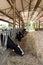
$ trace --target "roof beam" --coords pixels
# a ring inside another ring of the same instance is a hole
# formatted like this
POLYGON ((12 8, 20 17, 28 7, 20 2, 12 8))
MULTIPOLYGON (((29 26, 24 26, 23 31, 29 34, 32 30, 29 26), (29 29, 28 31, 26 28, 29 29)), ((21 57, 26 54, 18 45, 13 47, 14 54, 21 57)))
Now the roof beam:
POLYGON ((29 4, 28 7, 28 15, 27 20, 29 17, 29 12, 31 9, 31 4, 32 0, 29 0, 31 1, 27 4, 29 4))
POLYGON ((17 8, 16 10, 16 15, 21 19, 19 20, 23 21, 23 19, 19 13, 21 12, 18 12, 17 8))
POLYGON ((15 0, 11 0, 11 1, 13 4, 15 0))
POLYGON ((0 11, 8 10, 6 9, 11 9, 11 7, 3 9, 0 11))
MULTIPOLYGON (((23 0, 21 0, 22 10, 24 15, 24 9, 23 4, 23 0)), ((25 14, 24 17, 25 19, 25 14)))
POLYGON ((42 16, 43 18, 43 14, 35 20, 36 21, 40 19, 42 16))
POLYGON ((18 14, 16 13, 18 17, 19 17, 21 21, 23 21, 22 17, 18 14))
POLYGON ((12 6, 9 0, 7 0, 7 1, 10 5, 12 9, 12 6))
POLYGON ((36 10, 39 5, 41 1, 42 0, 37 0, 37 2, 34 8, 34 11, 36 11, 36 10))
POLYGON ((43 10, 41 10, 33 20, 35 20, 42 11, 43 10))
POLYGON ((0 14, 1 13, 13 20, 13 18, 6 14, 0 10, 0 14))
POLYGON ((25 2, 30 3, 28 1, 24 0, 25 2))
POLYGON ((23 0, 21 0, 21 3, 23 11, 24 11, 23 2, 23 0))
POLYGON ((41 1, 42 0, 37 0, 37 2, 34 8, 30 19, 32 19, 32 17, 34 14, 39 5, 41 1))
MULTIPOLYGON (((16 8, 16 12, 15 12, 18 17, 20 17, 21 21, 23 21, 22 16, 21 18, 17 9, 16 8)), ((10 0, 7 0, 7 1, 10 5, 13 10, 13 7, 11 3, 10 4, 10 0)))
POLYGON ((6 20, 0 18, 0 20, 5 22, 13 24, 13 23, 6 20))
POLYGON ((31 4, 32 0, 30 0, 29 5, 29 12, 31 9, 31 4))

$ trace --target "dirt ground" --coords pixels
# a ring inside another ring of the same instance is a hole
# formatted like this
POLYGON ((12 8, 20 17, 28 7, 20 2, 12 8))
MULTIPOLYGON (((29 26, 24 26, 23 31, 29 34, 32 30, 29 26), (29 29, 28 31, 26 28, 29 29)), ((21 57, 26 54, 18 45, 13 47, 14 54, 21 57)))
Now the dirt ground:
POLYGON ((30 54, 27 54, 23 56, 22 57, 18 55, 10 55, 7 60, 4 64, 5 65, 43 65, 40 61, 39 63, 39 60, 34 56, 30 54))

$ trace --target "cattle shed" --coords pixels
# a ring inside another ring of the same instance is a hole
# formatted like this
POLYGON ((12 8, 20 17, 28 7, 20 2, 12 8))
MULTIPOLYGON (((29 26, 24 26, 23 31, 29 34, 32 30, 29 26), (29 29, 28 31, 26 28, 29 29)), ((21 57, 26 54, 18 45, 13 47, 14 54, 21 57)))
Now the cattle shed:
POLYGON ((43 0, 0 0, 0 65, 43 65, 43 0))

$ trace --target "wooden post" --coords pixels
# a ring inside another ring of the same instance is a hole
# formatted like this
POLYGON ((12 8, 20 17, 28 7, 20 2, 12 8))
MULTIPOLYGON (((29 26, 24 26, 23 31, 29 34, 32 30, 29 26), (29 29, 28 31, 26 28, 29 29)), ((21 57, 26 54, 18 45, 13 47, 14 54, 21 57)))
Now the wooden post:
POLYGON ((19 29, 20 27, 20 18, 19 20, 19 29))
POLYGON ((37 21, 36 23, 36 29, 37 27, 37 21))
MULTIPOLYGON (((20 17, 19 18, 19 29, 20 27, 20 17)), ((20 15, 20 11, 19 14, 20 15)))
POLYGON ((40 28, 40 20, 39 22, 39 30, 40 28))
POLYGON ((24 22, 22 20, 22 28, 24 28, 24 22))
POLYGON ((33 22, 33 26, 35 30, 35 22, 33 22))
MULTIPOLYGON (((24 23, 22 19, 22 22, 20 17, 19 18, 19 28, 20 28, 20 24, 22 27, 23 29, 24 27, 24 23), (22 23, 21 25, 20 22, 22 23)), ((19 17, 20 16, 20 11, 19 13, 19 17)))
POLYGON ((15 27, 16 17, 16 12, 15 14, 16 10, 16 0, 14 0, 13 7, 13 29, 15 27))

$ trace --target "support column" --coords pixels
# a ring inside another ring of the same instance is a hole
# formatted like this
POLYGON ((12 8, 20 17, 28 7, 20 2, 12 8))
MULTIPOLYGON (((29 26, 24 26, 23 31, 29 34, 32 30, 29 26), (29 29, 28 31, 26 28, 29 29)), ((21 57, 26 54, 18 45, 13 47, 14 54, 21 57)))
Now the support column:
POLYGON ((22 20, 22 27, 24 30, 24 22, 22 20))
MULTIPOLYGON (((19 18, 19 29, 20 27, 20 17, 19 18)), ((19 14, 20 15, 20 11, 19 14)))
POLYGON ((40 28, 40 20, 39 22, 39 30, 40 28))
MULTIPOLYGON (((19 18, 19 27, 20 29, 20 24, 22 27, 23 29, 24 27, 24 23, 22 19, 22 22, 20 17, 19 18), (20 23, 21 21, 21 24, 20 23)), ((19 16, 20 16, 20 12, 19 11, 19 16)))
POLYGON ((14 0, 13 7, 13 29, 15 27, 16 17, 16 12, 15 14, 16 10, 16 0, 14 0))
POLYGON ((19 20, 19 29, 20 27, 20 18, 19 20))
POLYGON ((36 23, 36 29, 37 27, 37 21, 36 23))

